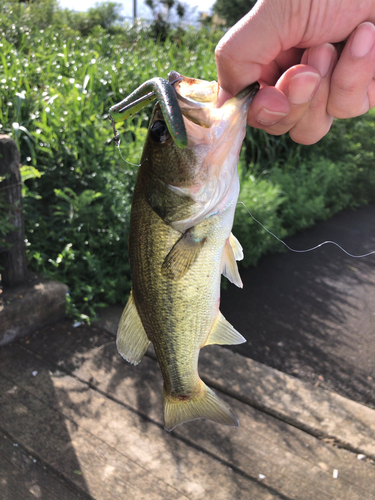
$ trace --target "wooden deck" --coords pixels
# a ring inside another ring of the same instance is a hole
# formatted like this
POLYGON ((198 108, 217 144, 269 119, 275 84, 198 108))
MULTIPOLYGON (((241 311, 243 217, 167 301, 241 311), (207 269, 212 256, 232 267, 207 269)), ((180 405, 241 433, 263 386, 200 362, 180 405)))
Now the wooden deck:
MULTIPOLYGON (((287 424, 288 417, 273 416, 245 402, 247 398, 237 396, 240 390, 233 366, 233 380, 227 380, 222 393, 215 389, 237 414, 241 424, 240 428, 230 428, 202 420, 179 426, 171 433, 164 431, 162 421, 162 380, 156 361, 147 355, 137 368, 128 364, 117 354, 113 336, 101 330, 85 326, 74 328, 66 321, 43 330, 26 339, 0 349, 0 500, 42 499, 55 500, 94 499, 98 500, 143 499, 271 500, 278 499, 313 500, 375 500, 375 463, 370 457, 375 445, 375 439, 363 437, 351 446, 352 451, 333 444, 334 438, 318 439, 313 428, 301 413, 300 424, 287 424), (367 458, 357 454, 362 446, 368 446, 367 458)), ((366 421, 375 411, 363 407, 365 416, 357 435, 366 436, 367 428, 366 421)), ((205 372, 204 360, 216 351, 207 349, 200 369, 205 372)), ((231 366, 225 366, 226 377, 230 378, 231 366)), ((322 417, 322 435, 329 435, 324 430, 322 417)), ((211 358, 211 374, 215 368, 211 358)))

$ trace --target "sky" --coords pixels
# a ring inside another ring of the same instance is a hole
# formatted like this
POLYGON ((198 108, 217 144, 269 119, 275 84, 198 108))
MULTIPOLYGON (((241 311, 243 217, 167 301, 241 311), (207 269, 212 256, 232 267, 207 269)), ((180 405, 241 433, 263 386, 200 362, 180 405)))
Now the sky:
MULTIPOLYGON (((89 8, 93 6, 98 0, 60 0, 60 5, 67 8, 81 11, 85 11, 89 8)), ((215 0, 183 0, 182 4, 183 3, 187 4, 191 7, 197 7, 197 12, 209 12, 210 8, 215 2, 215 0)), ((123 10, 122 15, 128 17, 133 17, 133 0, 112 0, 123 5, 123 10)), ((137 14, 139 17, 150 18, 150 9, 146 6, 144 4, 143 0, 137 0, 137 14)))

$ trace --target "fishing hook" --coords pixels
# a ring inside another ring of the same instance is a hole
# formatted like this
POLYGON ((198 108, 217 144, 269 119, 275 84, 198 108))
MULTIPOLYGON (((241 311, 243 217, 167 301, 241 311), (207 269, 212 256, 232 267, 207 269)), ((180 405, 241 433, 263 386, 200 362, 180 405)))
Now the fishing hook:
POLYGON ((115 122, 121 121, 132 116, 154 100, 157 99, 160 106, 168 129, 174 141, 178 147, 183 148, 187 146, 188 142, 187 135, 181 111, 177 99, 176 92, 173 86, 176 83, 183 80, 184 77, 175 72, 170 72, 170 78, 175 77, 171 82, 160 77, 156 77, 145 82, 127 97, 125 99, 111 107, 109 111, 114 133, 114 139, 117 145, 119 141, 119 135, 115 127, 115 122))
POLYGON ((115 127, 115 122, 112 116, 109 116, 112 125, 114 137, 113 138, 114 143, 115 141, 116 146, 119 146, 120 142, 120 136, 116 128, 115 127))

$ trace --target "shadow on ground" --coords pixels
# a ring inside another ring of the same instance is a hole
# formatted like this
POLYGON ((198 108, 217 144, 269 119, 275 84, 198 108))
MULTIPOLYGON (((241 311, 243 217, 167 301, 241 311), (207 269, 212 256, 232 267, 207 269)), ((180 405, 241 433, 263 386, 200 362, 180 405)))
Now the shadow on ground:
MULTIPOLYGON (((244 290, 229 286, 222 294, 221 309, 225 317, 247 338, 248 342, 232 349, 243 355, 309 382, 328 388, 354 400, 375 407, 375 255, 361 259, 351 258, 332 245, 326 245, 312 252, 299 254, 290 252, 262 257, 256 268, 241 269, 244 290)), ((318 223, 315 227, 287 240, 288 245, 296 249, 304 249, 312 247, 326 240, 334 240, 352 254, 362 254, 375 250, 375 206, 371 205, 356 211, 344 211, 327 221, 318 223)))
MULTIPOLYGON (((30 339, 23 339, 18 343, 3 349, 13 356, 14 365, 23 366, 23 370, 29 374, 35 365, 37 356, 41 363, 38 367, 38 375, 46 378, 47 389, 43 388, 43 396, 38 395, 67 415, 73 428, 72 442, 78 441, 74 435, 81 424, 88 430, 115 447, 120 452, 134 460, 133 452, 143 464, 155 468, 157 463, 163 464, 173 480, 181 474, 198 475, 197 483, 190 483, 196 488, 213 489, 217 486, 220 491, 230 486, 231 498, 240 500, 249 480, 258 493, 264 495, 256 498, 268 498, 270 493, 278 495, 277 488, 259 483, 259 477, 241 471, 245 453, 233 445, 233 429, 203 421, 189 422, 170 434, 163 429, 162 382, 160 371, 155 360, 146 355, 139 366, 135 367, 124 361, 118 353, 113 338, 104 332, 84 325, 74 330, 68 320, 51 327, 47 327, 33 335, 30 339), (229 464, 219 471, 219 476, 214 473, 203 480, 199 471, 206 470, 208 462, 229 464), (48 377, 52 379, 58 405, 54 403, 49 390, 48 377), (66 378, 65 374, 72 374, 71 378, 66 378), (151 457, 145 458, 145 451, 151 457)), ((238 405, 239 416, 246 410, 241 419, 245 424, 245 415, 250 412, 251 426, 262 425, 267 429, 274 419, 232 400, 232 404, 238 405)), ((35 379, 18 374, 20 386, 32 384, 35 379)), ((45 414, 39 410, 37 430, 33 434, 39 434, 45 414)), ((284 438, 290 434, 293 439, 294 427, 286 428, 282 430, 284 438)), ((88 482, 88 492, 92 489, 92 478, 86 477, 87 469, 83 476, 88 482)), ((300 446, 298 436, 294 436, 294 446, 300 446)), ((61 424, 61 433, 66 436, 65 425, 61 424)), ((59 435, 60 429, 56 427, 52 433, 59 435)), ((247 453, 249 444, 242 443, 247 453)), ((7 371, 8 366, 3 365, 3 371, 7 371)), ((31 446, 36 446, 33 438, 31 446)), ((257 450, 262 445, 257 443, 257 450)))
POLYGON ((27 499, 32 498, 68 500, 89 498, 84 492, 88 490, 86 482, 80 471, 80 463, 76 455, 65 420, 61 414, 53 410, 60 402, 51 378, 51 372, 36 370, 31 357, 22 351, 18 343, 0 349, 1 358, 0 367, 0 469, 1 499, 27 499), (42 381, 44 401, 34 396, 30 389, 35 385, 36 375, 39 375, 38 382, 42 381), (54 467, 62 469, 66 475, 71 477, 72 481, 67 483, 54 471, 54 467))

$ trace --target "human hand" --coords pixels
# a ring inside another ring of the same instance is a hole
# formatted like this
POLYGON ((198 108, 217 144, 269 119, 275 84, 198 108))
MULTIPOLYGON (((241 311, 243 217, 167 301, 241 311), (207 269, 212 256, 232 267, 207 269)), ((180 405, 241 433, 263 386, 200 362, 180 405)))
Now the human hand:
POLYGON ((216 52, 219 83, 221 89, 219 102, 223 103, 229 97, 237 93, 251 83, 258 80, 263 86, 254 99, 248 117, 248 125, 263 129, 272 134, 279 135, 289 131, 293 140, 303 144, 315 143, 328 132, 334 117, 346 118, 363 114, 375 105, 375 25, 375 2, 367 0, 260 0, 251 11, 228 32, 219 43, 216 52))

